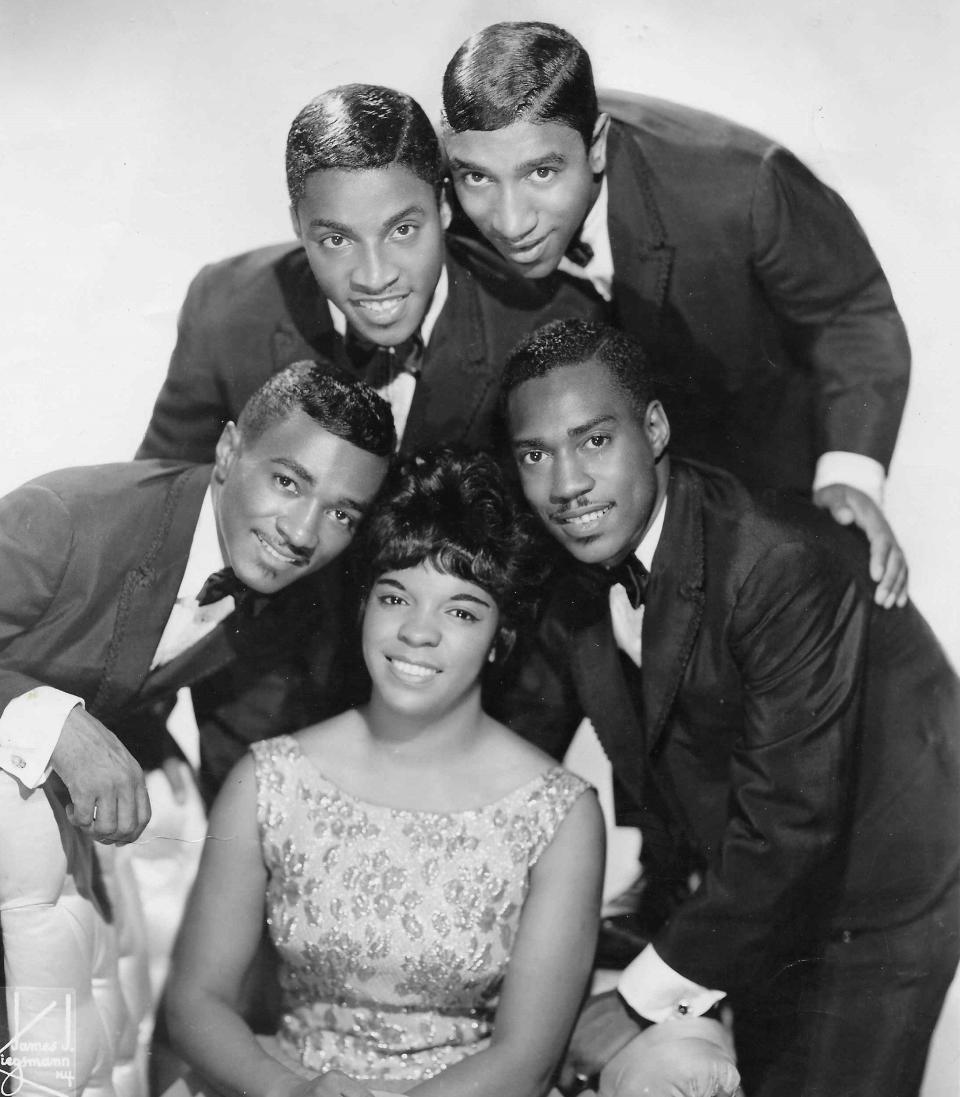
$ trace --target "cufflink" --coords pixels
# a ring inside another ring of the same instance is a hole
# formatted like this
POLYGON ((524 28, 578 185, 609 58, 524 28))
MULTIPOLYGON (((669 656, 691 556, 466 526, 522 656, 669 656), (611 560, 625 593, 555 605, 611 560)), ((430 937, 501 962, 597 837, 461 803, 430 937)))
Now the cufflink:
POLYGON ((22 769, 26 768, 27 762, 20 755, 14 755, 10 757, 11 763, 15 768, 22 769))

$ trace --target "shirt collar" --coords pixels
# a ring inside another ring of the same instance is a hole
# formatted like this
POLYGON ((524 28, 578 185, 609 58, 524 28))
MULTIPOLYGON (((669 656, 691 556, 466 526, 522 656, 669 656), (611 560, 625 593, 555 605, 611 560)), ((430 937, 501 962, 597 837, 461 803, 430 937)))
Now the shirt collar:
POLYGON ((196 598, 208 576, 226 566, 220 547, 216 517, 211 488, 208 486, 202 502, 188 557, 187 564, 178 594, 178 598, 196 598))
MULTIPOLYGON (((449 285, 445 263, 441 268, 440 274, 429 306, 420 325, 419 333, 426 347, 436 323, 448 297, 449 285)), ((335 331, 342 337, 346 335, 347 324, 345 314, 329 299, 327 302, 335 331)))
POLYGON ((565 257, 560 262, 559 269, 566 273, 592 282, 599 293, 607 301, 611 300, 614 268, 608 228, 608 188, 606 176, 601 181, 600 191, 585 219, 579 235, 579 240, 590 246, 593 252, 591 260, 584 266, 579 266, 565 257))
POLYGON ((663 495, 652 523, 643 537, 635 552, 636 557, 649 573, 652 567, 652 562, 662 534, 664 524, 667 501, 666 493, 663 495))

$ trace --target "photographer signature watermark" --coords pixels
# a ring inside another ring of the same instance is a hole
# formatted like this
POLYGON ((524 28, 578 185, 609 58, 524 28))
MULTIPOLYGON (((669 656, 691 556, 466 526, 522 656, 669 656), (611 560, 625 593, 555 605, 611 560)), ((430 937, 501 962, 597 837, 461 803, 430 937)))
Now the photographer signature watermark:
POLYGON ((8 1000, 10 1040, 0 1048, 0 1097, 15 1097, 23 1090, 29 1093, 61 1095, 75 1091, 77 1074, 76 993, 73 989, 18 987, 13 989, 8 1000))

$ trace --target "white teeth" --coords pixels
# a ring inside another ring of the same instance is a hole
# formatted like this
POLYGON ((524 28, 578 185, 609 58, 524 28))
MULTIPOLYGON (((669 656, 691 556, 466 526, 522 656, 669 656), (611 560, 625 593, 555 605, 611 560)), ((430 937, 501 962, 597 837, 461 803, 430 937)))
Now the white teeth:
POLYGON ((410 663, 396 658, 391 658, 391 662, 394 668, 403 673, 414 677, 425 678, 432 676, 438 673, 438 669, 417 664, 410 663))
POLYGON ((288 564, 293 564, 299 562, 294 558, 281 553, 276 549, 267 541, 263 537, 258 535, 259 540, 268 553, 279 561, 288 564))
POLYGON ((356 302, 356 306, 359 308, 377 315, 384 315, 396 310, 404 299, 397 297, 379 300, 361 300, 356 302))
POLYGON ((608 505, 601 510, 592 512, 587 514, 564 519, 565 524, 572 525, 580 529, 587 529, 597 524, 602 517, 611 509, 608 505))

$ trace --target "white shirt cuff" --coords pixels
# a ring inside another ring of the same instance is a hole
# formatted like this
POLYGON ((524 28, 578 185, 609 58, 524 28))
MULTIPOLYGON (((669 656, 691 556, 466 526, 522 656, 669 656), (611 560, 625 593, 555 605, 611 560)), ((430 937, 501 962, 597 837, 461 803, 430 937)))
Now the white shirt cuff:
POLYGON ((882 508, 885 477, 883 465, 875 459, 861 454, 842 451, 829 451, 821 455, 817 462, 812 490, 816 491, 832 484, 844 484, 861 491, 870 497, 878 506, 882 508))
POLYGON ((84 705, 83 699, 49 686, 39 686, 9 701, 0 717, 0 768, 14 776, 27 788, 35 788, 46 780, 50 772, 50 760, 69 712, 78 704, 84 705))
POLYGON ((635 1011, 649 1021, 656 1023, 687 1017, 701 1016, 725 996, 725 991, 705 988, 680 975, 662 960, 651 945, 647 945, 637 958, 624 970, 618 983, 618 992, 635 1011))

